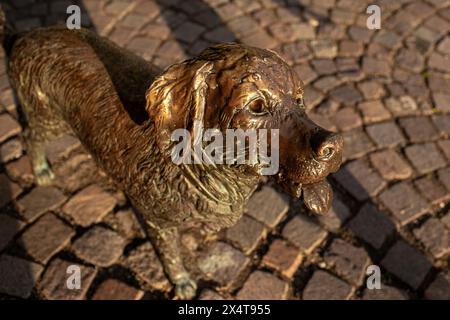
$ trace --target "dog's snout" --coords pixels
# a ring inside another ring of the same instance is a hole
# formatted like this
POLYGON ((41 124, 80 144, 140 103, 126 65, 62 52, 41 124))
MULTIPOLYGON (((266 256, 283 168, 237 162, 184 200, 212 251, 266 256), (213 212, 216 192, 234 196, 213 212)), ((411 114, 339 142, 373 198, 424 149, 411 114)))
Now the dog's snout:
POLYGON ((329 161, 335 158, 339 153, 340 155, 343 145, 343 140, 341 135, 324 130, 319 130, 312 136, 311 141, 311 146, 314 153, 315 159, 321 161, 329 161))

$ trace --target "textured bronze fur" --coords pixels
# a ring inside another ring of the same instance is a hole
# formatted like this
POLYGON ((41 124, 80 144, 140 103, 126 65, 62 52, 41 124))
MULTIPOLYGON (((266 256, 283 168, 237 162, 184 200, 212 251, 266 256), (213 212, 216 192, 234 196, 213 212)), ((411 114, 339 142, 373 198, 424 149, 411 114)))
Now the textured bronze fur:
POLYGON ((330 194, 323 180, 329 173, 337 170, 341 162, 342 137, 319 128, 309 120, 302 105, 303 90, 301 81, 288 65, 277 55, 271 51, 230 43, 208 48, 195 58, 174 65, 162 72, 137 56, 86 30, 73 31, 55 28, 44 28, 21 35, 11 44, 9 74, 27 118, 29 128, 27 132, 28 151, 38 183, 49 184, 53 176, 44 154, 44 144, 67 130, 72 130, 98 163, 127 195, 147 226, 147 231, 159 253, 169 278, 176 286, 176 294, 183 299, 195 296, 196 285, 183 266, 178 249, 178 226, 188 221, 200 221, 213 231, 233 225, 243 214, 245 204, 258 184, 260 177, 258 165, 176 165, 170 161, 170 133, 177 128, 192 129, 193 119, 200 120, 205 128, 280 128, 280 172, 275 178, 288 191, 299 197, 301 189, 308 190, 313 208, 320 201, 325 202, 314 208, 329 208, 330 194), (254 114, 255 102, 263 105, 263 114, 254 114))

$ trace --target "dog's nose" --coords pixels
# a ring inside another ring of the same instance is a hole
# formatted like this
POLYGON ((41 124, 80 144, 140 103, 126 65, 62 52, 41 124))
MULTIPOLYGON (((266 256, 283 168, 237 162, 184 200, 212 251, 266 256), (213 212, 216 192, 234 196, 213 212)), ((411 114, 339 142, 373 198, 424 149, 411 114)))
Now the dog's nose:
POLYGON ((343 145, 343 139, 341 135, 324 130, 320 129, 312 136, 311 141, 311 146, 314 153, 314 159, 321 161, 329 161, 339 154, 341 153, 343 145))

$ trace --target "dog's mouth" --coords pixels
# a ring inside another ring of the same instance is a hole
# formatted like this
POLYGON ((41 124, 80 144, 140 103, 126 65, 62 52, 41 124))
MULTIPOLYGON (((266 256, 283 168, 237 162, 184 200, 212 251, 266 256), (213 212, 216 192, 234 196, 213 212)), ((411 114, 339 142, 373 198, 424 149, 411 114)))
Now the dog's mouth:
POLYGON ((293 182, 286 182, 282 184, 286 192, 299 199, 303 192, 303 199, 305 204, 313 213, 320 214, 325 214, 330 210, 332 202, 333 194, 332 188, 330 184, 325 179, 315 183, 304 184, 293 182))

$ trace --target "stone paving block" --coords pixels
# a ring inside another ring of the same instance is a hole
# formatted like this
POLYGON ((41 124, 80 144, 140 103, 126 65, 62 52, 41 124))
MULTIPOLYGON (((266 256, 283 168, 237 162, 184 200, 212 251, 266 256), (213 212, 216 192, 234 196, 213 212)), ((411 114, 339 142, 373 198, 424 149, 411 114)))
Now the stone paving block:
POLYGON ((13 182, 4 174, 0 174, 0 208, 7 204, 11 201, 15 199, 22 192, 22 188, 17 184, 13 182))
POLYGON ((374 150, 375 147, 365 132, 361 129, 355 129, 350 131, 343 133, 344 147, 343 156, 343 160, 348 159, 346 160, 358 158, 374 150))
POLYGON ((260 300, 283 300, 287 299, 289 292, 289 284, 284 281, 279 279, 275 276, 266 272, 256 271, 252 273, 244 284, 243 288, 239 291, 236 297, 239 300, 247 300, 251 299, 260 300))
POLYGON ((432 300, 450 300, 450 276, 447 274, 443 273, 439 273, 436 277, 435 279, 428 287, 425 291, 424 295, 425 299, 432 300))
POLYGON ((438 177, 440 182, 445 186, 448 191, 450 191, 450 167, 448 167, 438 171, 438 177))
POLYGON ((129 5, 130 4, 126 1, 112 1, 106 5, 104 9, 107 14, 113 15, 117 15, 126 10, 129 5))
POLYGON ((442 55, 436 52, 432 52, 429 58, 428 62, 428 66, 431 68, 444 72, 450 72, 450 65, 449 67, 450 58, 446 55, 442 55))
POLYGON ((446 225, 447 228, 450 229, 450 215, 448 212, 446 215, 441 218, 441 222, 445 224, 443 225, 446 225))
POLYGON ((419 239, 432 254, 436 259, 446 256, 450 251, 450 232, 440 220, 436 218, 430 218, 419 228, 413 230, 414 235, 419 239))
POLYGON ((124 239, 116 233, 103 227, 95 226, 89 230, 73 243, 73 249, 76 255, 82 259, 90 263, 104 267, 110 266, 116 262, 122 254, 126 243, 124 239))
POLYGON ((210 42, 217 43, 223 41, 227 42, 234 41, 235 41, 235 36, 224 26, 218 26, 210 31, 206 32, 203 36, 205 40, 212 41, 210 42))
POLYGON ((38 186, 25 196, 18 201, 18 208, 22 215, 26 220, 31 221, 47 211, 51 211, 56 209, 62 205, 66 200, 66 198, 61 191, 53 187, 38 186))
POLYGON ((121 27, 132 29, 138 29, 144 25, 149 21, 149 19, 146 15, 142 15, 134 12, 131 12, 128 14, 119 22, 121 27))
POLYGON ((423 69, 424 65, 424 58, 420 53, 419 51, 412 49, 402 48, 398 53, 395 60, 397 65, 405 69, 415 72, 419 72, 423 69))
POLYGON ((364 43, 368 43, 368 42, 370 39, 370 30, 366 29, 368 28, 364 28, 357 26, 351 26, 350 28, 349 26, 348 32, 352 40, 364 43))
POLYGON ((381 285, 381 289, 365 289, 362 298, 362 300, 408 300, 408 297, 406 293, 401 290, 394 287, 389 286, 382 284, 381 285))
POLYGON ((349 107, 346 107, 336 112, 335 119, 337 126, 340 130, 341 131, 347 131, 356 128, 360 127, 362 125, 362 121, 361 118, 357 112, 353 109, 349 107))
POLYGON ((303 256, 297 248, 283 240, 275 239, 270 246, 268 251, 263 258, 262 263, 265 266, 275 270, 279 272, 284 276, 289 279, 291 279, 303 260, 303 256))
MULTIPOLYGON (((1 92, 0 99, 0 105, 2 105, 5 109, 7 111, 17 120, 17 115, 15 101, 15 97, 14 92, 11 88, 7 88, 1 92)), ((11 125, 12 123, 7 122, 5 123, 1 123, 7 125, 11 125)))
POLYGON ((30 227, 26 230, 18 240, 20 244, 32 258, 41 263, 46 264, 50 258, 65 247, 70 241, 75 232, 72 228, 56 217, 52 213, 47 213, 38 220, 30 227))
POLYGON ((196 23, 190 22, 191 21, 186 21, 179 26, 174 30, 174 34, 175 34, 178 40, 183 41, 188 43, 192 43, 205 31, 205 27, 202 26, 196 23))
POLYGON ((402 180, 410 178, 414 172, 410 166, 403 158, 398 152, 392 149, 385 150, 373 153, 370 155, 370 159, 372 166, 376 168, 384 180, 402 180))
POLYGON ((411 96, 403 95, 398 98, 391 97, 385 100, 385 105, 390 112, 396 117, 411 115, 412 115, 416 114, 418 107, 416 102, 411 96))
POLYGON ((79 192, 66 203, 63 208, 63 212, 77 224, 86 227, 99 222, 116 206, 116 199, 111 195, 102 190, 98 185, 92 185, 79 192))
POLYGON ((450 94, 450 79, 445 76, 445 74, 435 72, 437 73, 431 73, 428 79, 428 83, 429 87, 432 92, 441 92, 445 93, 450 94))
POLYGON ((84 299, 87 292, 97 272, 95 268, 81 264, 72 262, 58 258, 51 261, 45 272, 39 285, 39 290, 43 298, 51 300, 79 300, 84 299), (69 289, 70 278, 73 273, 69 273, 74 266, 79 267, 81 277, 80 282, 80 289, 69 289))
POLYGON ((105 220, 113 229, 117 231, 125 237, 129 239, 140 238, 145 238, 146 236, 145 232, 139 222, 134 211, 130 207, 130 209, 121 210, 117 212, 107 216, 105 220))
POLYGON ((23 148, 22 144, 19 139, 11 139, 0 146, 0 162, 2 163, 6 163, 10 161, 15 159, 20 158, 23 152, 23 148))
POLYGON ((252 46, 257 46, 269 49, 273 49, 277 45, 277 41, 272 37, 265 31, 261 30, 257 32, 246 36, 241 39, 241 42, 247 45, 252 46))
POLYGON ((444 114, 446 115, 440 114, 442 115, 438 115, 432 116, 432 118, 433 122, 439 131, 440 135, 446 137, 448 137, 450 134, 450 115, 448 114, 444 114))
POLYGON ((253 13, 253 15, 258 22, 260 26, 265 27, 271 24, 277 22, 278 18, 274 11, 267 8, 263 8, 263 9, 257 11, 253 13))
MULTIPOLYGON (((332 89, 334 88, 341 83, 340 79, 339 79, 335 76, 325 76, 327 77, 323 77, 314 82, 314 87, 322 91, 323 92, 327 92, 332 89)), ((348 108, 343 108, 346 109, 348 108)))
POLYGON ((121 281, 115 279, 109 278, 101 283, 96 290, 93 296, 92 295, 92 300, 139 300, 143 297, 144 293, 142 290, 133 287, 121 281))
POLYGON ((423 215, 430 208, 424 198, 414 190, 411 184, 407 182, 402 182, 394 185, 380 194, 379 198, 383 204, 388 208, 399 221, 401 225, 405 225, 423 215))
POLYGON ((398 145, 402 145, 406 143, 406 141, 401 132, 397 126, 394 122, 382 122, 384 123, 379 123, 367 126, 366 130, 369 135, 375 142, 380 148, 387 147, 393 147, 398 145))
POLYGON ((364 51, 364 47, 362 43, 354 41, 343 39, 345 40, 340 41, 339 46, 339 56, 350 57, 358 57, 362 55, 364 51))
POLYGON ((334 89, 330 92, 330 96, 337 101, 344 104, 349 105, 353 105, 357 103, 362 101, 362 97, 358 90, 357 90, 352 86, 347 84, 334 89))
POLYGON ((333 100, 329 99, 328 99, 319 104, 316 109, 317 109, 317 113, 325 115, 330 117, 338 110, 339 106, 339 104, 333 100))
POLYGON ((423 254, 403 240, 399 240, 391 247, 381 262, 381 265, 389 272, 393 274, 408 285, 415 290, 419 288, 427 276, 432 266, 431 264, 423 254))
POLYGON ((26 224, 22 221, 17 219, 9 216, 5 214, 0 214, 0 251, 2 251, 9 243, 14 237, 17 233, 18 234, 25 225, 26 224))
POLYGON ((280 194, 273 189, 267 186, 263 186, 261 190, 254 193, 247 204, 247 214, 257 220, 262 222, 271 228, 275 227, 283 218, 286 214, 289 208, 288 201, 280 194))
POLYGON ((283 229, 282 236, 306 253, 310 253, 311 252, 324 241, 328 233, 324 230, 318 225, 306 217, 301 215, 297 215, 288 222, 283 229))
POLYGON ((59 166, 55 167, 55 174, 56 176, 55 185, 69 193, 75 192, 91 184, 96 182, 96 178, 98 180, 100 172, 101 172, 91 157, 87 154, 82 153, 74 156, 65 161, 59 166))
POLYGON ((410 141, 414 143, 419 142, 425 142, 429 141, 434 140, 439 136, 436 130, 433 126, 430 119, 427 117, 415 117, 413 118, 405 118, 399 119, 399 122, 405 131, 410 141))
POLYGON ((230 228, 226 230, 226 238, 247 254, 254 250, 261 241, 266 237, 267 231, 263 224, 259 222, 248 216, 244 215, 235 225, 230 228))
POLYGON ((164 272, 163 267, 153 247, 150 242, 146 242, 130 252, 123 262, 124 265, 135 273, 137 277, 143 280, 150 289, 154 290, 167 291, 171 289, 171 285, 164 272))
POLYGON ((413 182, 416 187, 426 199, 433 203, 439 203, 446 200, 450 199, 450 194, 446 191, 444 186, 436 179, 433 177, 426 176, 413 182))
MULTIPOLYGON (((361 70, 357 60, 353 58, 337 58, 336 62, 338 70, 338 75, 340 79, 344 82, 348 82, 361 80, 362 79, 364 75, 361 70)), ((354 102, 356 103, 362 100, 362 96, 359 100, 354 102)))
POLYGON ((339 183, 342 186, 354 197, 359 201, 363 201, 370 197, 377 195, 386 185, 386 182, 381 178, 377 172, 372 169, 364 162, 360 160, 356 160, 347 164, 336 173, 332 175, 339 183))
POLYGON ((437 146, 433 143, 426 143, 424 144, 418 144, 410 146, 405 148, 405 153, 408 158, 419 173, 422 174, 428 173, 437 169, 444 167, 447 164, 444 158, 437 148, 437 146))
POLYGON ((329 131, 337 131, 336 127, 331 119, 325 115, 317 114, 319 113, 313 113, 311 110, 309 113, 308 111, 308 116, 314 123, 323 128, 329 131))
POLYGON ((350 297, 352 289, 350 285, 332 275, 324 271, 316 270, 304 289, 302 296, 303 300, 346 300, 350 297))
MULTIPOLYGON (((321 76, 325 75, 329 75, 334 73, 337 71, 336 66, 333 60, 329 59, 315 59, 310 62, 312 65, 316 73, 321 76)), ((340 91, 335 95, 339 96, 340 91)), ((343 98, 341 95, 341 99, 343 98)))
POLYGON ((347 10, 343 10, 338 8, 333 8, 331 12, 331 20, 336 23, 339 24, 343 24, 350 25, 354 23, 355 17, 355 13, 352 12, 347 10))
POLYGON ((388 77, 390 76, 391 68, 387 60, 376 59, 371 57, 364 57, 363 60, 362 70, 367 74, 383 76, 388 77))
POLYGON ((308 40, 313 39, 315 35, 315 31, 314 27, 306 23, 300 23, 295 26, 297 29, 298 27, 298 36, 300 40, 308 40))
POLYGON ((16 297, 24 298, 25 299, 29 297, 39 277, 43 270, 42 266, 33 262, 5 254, 0 256, 0 292, 16 297))
POLYGON ((392 237, 395 231, 395 226, 385 214, 381 212, 371 203, 366 203, 359 211, 358 213, 348 224, 349 229, 354 232, 356 236, 378 250, 382 248, 385 243, 392 237))
POLYGON ((313 81, 317 78, 317 75, 313 69, 306 63, 305 63, 303 64, 302 64, 294 66, 294 69, 296 73, 297 73, 304 83, 306 85, 313 81))
POLYGON ((342 227, 345 222, 350 218, 351 214, 349 209, 344 202, 340 200, 335 194, 333 197, 333 203, 331 208, 329 212, 323 215, 317 216, 318 221, 324 225, 328 230, 335 232, 342 227))
POLYGON ((228 1, 223 3, 223 5, 221 5, 215 8, 220 17, 225 21, 233 18, 243 14, 242 10, 234 3, 228 1))
POLYGON ((304 89, 305 94, 304 95, 304 104, 310 108, 312 108, 319 104, 323 100, 324 96, 323 93, 318 90, 317 90, 310 86, 306 86, 304 89))
POLYGON ((160 51, 162 50, 160 46, 161 42, 159 39, 153 39, 148 37, 144 37, 140 36, 141 37, 135 37, 125 46, 130 50, 141 56, 145 59, 150 59, 158 48, 158 54, 163 55, 166 53, 171 57, 171 52, 167 49, 160 51))
POLYGON ((198 263, 200 270, 204 273, 206 277, 217 282, 220 286, 228 289, 235 286, 236 282, 244 270, 248 265, 250 261, 244 254, 225 243, 221 242, 217 242, 210 248, 199 258, 198 263))
POLYGON ((72 151, 81 146, 80 141, 76 137, 66 134, 55 140, 50 142, 46 148, 46 156, 50 163, 55 163, 59 160, 68 156, 72 151))
POLYGON ((305 42, 293 42, 295 43, 290 43, 282 45, 282 46, 279 50, 282 57, 286 60, 289 65, 291 65, 295 63, 299 63, 306 62, 306 60, 312 57, 311 51, 305 42))
POLYGON ((440 51, 444 54, 450 54, 450 38, 448 37, 446 37, 440 42, 437 48, 440 51))
MULTIPOLYGON (((227 23, 228 28, 229 27, 230 31, 238 35, 239 36, 246 36, 255 32, 259 30, 259 26, 255 19, 250 16, 245 15, 234 18, 227 23)), ((270 25, 269 29, 272 27, 270 25)))
POLYGON ((333 41, 331 40, 327 40, 323 39, 325 40, 312 40, 310 44, 316 58, 326 58, 331 59, 335 57, 336 57, 338 50, 337 44, 333 41))
POLYGON ((20 125, 13 117, 8 114, 1 114, 0 117, 0 143, 4 142, 5 141, 9 138, 18 134, 21 133, 22 129, 20 125))
POLYGON ((333 240, 330 246, 326 251, 324 255, 324 259, 328 266, 334 269, 338 274, 351 283, 355 285, 360 285, 365 276, 366 268, 370 264, 371 260, 366 251, 361 247, 356 247, 348 243, 341 239, 337 238, 333 240))
POLYGON ((444 112, 450 112, 450 94, 436 92, 432 94, 434 105, 436 108, 437 109, 444 112))
POLYGON ((6 170, 9 177, 13 180, 19 182, 20 185, 25 186, 30 186, 34 180, 34 176, 32 168, 30 159, 26 155, 21 157, 17 160, 11 162, 6 165, 6 170))
POLYGON ((365 124, 388 120, 391 116, 388 110, 384 107, 383 103, 379 100, 375 100, 371 101, 366 101, 359 104, 358 105, 358 109, 362 112, 364 121, 365 124))
MULTIPOLYGON (((389 49, 393 49, 400 45, 401 45, 401 38, 394 32, 384 30, 378 33, 374 38, 374 43, 378 43, 383 46, 389 49)), ((410 69, 408 63, 408 59, 414 63, 423 62, 423 57, 417 58, 418 62, 416 62, 414 54, 412 53, 401 51, 397 58, 398 63, 407 68, 410 69)))

